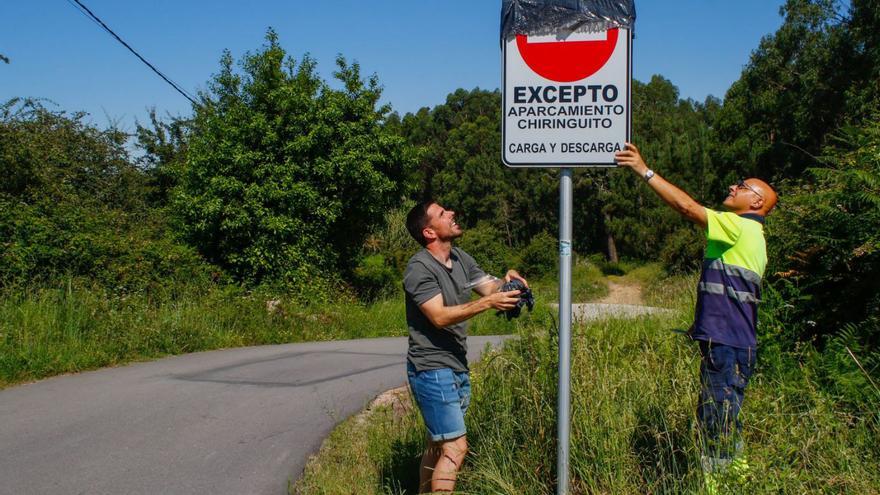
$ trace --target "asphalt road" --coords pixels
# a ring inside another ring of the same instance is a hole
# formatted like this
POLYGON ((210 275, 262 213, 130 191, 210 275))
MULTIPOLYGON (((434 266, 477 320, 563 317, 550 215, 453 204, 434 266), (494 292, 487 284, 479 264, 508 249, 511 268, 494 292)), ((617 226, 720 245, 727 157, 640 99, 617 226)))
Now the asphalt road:
MULTIPOLYGON (((0 494, 18 495, 37 494, 286 494, 289 482, 300 475, 309 454, 315 452, 335 424, 366 406, 377 394, 405 383, 406 338, 372 339, 253 347, 192 354, 122 367, 53 378, 0 391, 0 494)), ((469 337, 470 359, 475 359, 487 342, 497 343, 504 337, 469 337)))

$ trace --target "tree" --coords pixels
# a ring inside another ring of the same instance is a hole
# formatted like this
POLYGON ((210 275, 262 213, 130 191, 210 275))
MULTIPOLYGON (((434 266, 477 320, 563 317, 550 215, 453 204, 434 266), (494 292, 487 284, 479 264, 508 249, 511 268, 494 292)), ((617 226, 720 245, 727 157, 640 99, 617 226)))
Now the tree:
MULTIPOLYGON (((431 109, 426 108, 393 121, 392 127, 420 149, 419 181, 423 190, 459 212, 461 224, 471 228, 482 222, 501 234, 508 247, 525 247, 537 233, 558 231, 558 171, 554 169, 510 169, 501 162, 501 94, 497 91, 459 89, 449 95, 446 102, 431 109)), ((610 170, 578 170, 574 175, 574 242, 580 252, 606 251, 612 259, 617 251, 626 256, 655 259, 664 254, 666 237, 675 233, 680 249, 668 250, 664 255, 682 269, 699 260, 700 253, 692 247, 699 244, 698 234, 694 232, 633 177, 610 170)), ((718 99, 710 98, 703 104, 679 99, 677 88, 668 80, 656 75, 647 85, 636 81, 633 86, 634 102, 635 139, 643 148, 646 157, 668 176, 702 200, 715 201, 722 191, 720 174, 712 163, 714 137, 711 124, 720 106, 718 99)))
MULTIPOLYGON (((796 317, 792 319, 804 328, 806 338, 839 333, 848 322, 856 324, 880 314, 880 292, 876 283, 880 276, 880 161, 880 126, 876 119, 862 127, 846 127, 834 136, 834 145, 826 148, 822 166, 813 167, 807 170, 813 180, 792 189, 783 208, 776 215, 769 239, 771 270, 776 275, 795 284, 798 294, 805 303, 795 307, 796 317), (802 324, 808 320, 815 322, 812 326, 802 324)), ((864 335, 862 340, 876 349, 880 344, 880 334, 864 335)))
POLYGON ((81 112, 68 113, 48 110, 40 100, 13 98, 0 106, 0 174, 4 179, 0 185, 0 192, 30 204, 45 201, 49 203, 76 203, 99 204, 136 210, 143 204, 142 174, 131 165, 125 146, 127 135, 115 129, 100 130, 83 122, 86 114, 81 112))
MULTIPOLYGON (((720 104, 711 96, 703 103, 680 99, 677 87, 661 76, 655 74, 648 83, 633 81, 633 140, 639 147, 647 162, 659 172, 693 196, 697 201, 711 207, 721 198, 723 178, 730 173, 726 164, 717 164, 712 158, 714 138, 712 124, 720 104)), ((678 271, 688 271, 700 262, 703 242, 698 232, 660 201, 652 191, 633 175, 609 171, 597 176, 599 196, 610 254, 612 247, 625 256, 644 259, 661 259, 671 268, 678 271)))
POLYGON ((880 51, 877 47, 880 28, 880 3, 875 0, 850 1, 849 11, 844 11, 844 3, 833 0, 788 0, 780 11, 786 18, 777 32, 762 39, 741 76, 729 89, 717 125, 720 159, 728 163, 737 163, 745 175, 758 175, 769 179, 798 176, 806 169, 815 165, 829 134, 846 125, 859 125, 880 110, 880 89, 877 84, 880 73, 880 51))
POLYGON ((225 267, 241 281, 258 282, 269 279, 305 287, 310 276, 341 270, 343 275, 352 270, 365 237, 409 189, 406 181, 415 158, 403 139, 385 130, 382 124, 389 108, 377 104, 381 92, 376 75, 362 80, 359 66, 338 57, 335 77, 343 87, 334 90, 317 76, 315 62, 307 55, 298 63, 285 54, 274 31, 269 30, 262 50, 243 56, 240 71, 234 71, 230 53, 223 54, 220 72, 214 76, 195 111, 185 164, 173 202, 185 237, 211 261, 225 267))
POLYGON ((837 1, 833 0, 788 0, 779 12, 785 17, 781 28, 761 41, 738 81, 731 86, 713 127, 718 139, 712 154, 718 162, 735 164, 737 171, 774 181, 781 192, 779 210, 767 220, 768 233, 770 298, 778 302, 764 310, 777 322, 771 341, 781 337, 828 342, 827 336, 846 333, 875 348, 879 343, 875 316, 880 308, 876 287, 877 271, 877 157, 877 118, 880 107, 880 2, 874 0, 837 1))
MULTIPOLYGON (((558 171, 548 169, 510 169, 501 161, 501 95, 499 91, 476 90, 459 89, 448 95, 445 103, 431 108, 423 108, 394 121, 392 127, 419 149, 419 165, 415 181, 421 185, 416 195, 433 197, 458 212, 460 223, 471 229, 483 222, 481 229, 499 233, 502 243, 508 247, 526 246, 537 233, 558 230, 558 171)), ((591 244, 577 244, 585 251, 596 245, 596 210, 591 208, 595 194, 592 178, 579 172, 573 182, 577 198, 575 220, 576 243, 582 240, 591 244)))
POLYGON ((148 206, 148 176, 131 163, 126 147, 127 136, 114 129, 100 130, 84 122, 85 112, 68 113, 46 109, 40 101, 14 99, 0 106, 0 174, 5 178, 0 184, 0 271, 0 284, 36 285, 55 282, 58 277, 87 278, 89 284, 97 283, 118 293, 154 289, 161 291, 176 280, 194 281, 205 278, 210 269, 193 250, 176 242, 171 236, 164 216, 148 206))
POLYGON ((150 109, 149 114, 151 129, 138 124, 136 134, 138 146, 145 153, 138 159, 138 163, 149 176, 151 192, 150 196, 151 202, 154 206, 165 206, 168 202, 171 192, 177 184, 186 159, 187 144, 192 121, 188 119, 169 117, 168 121, 162 121, 157 117, 155 109, 150 109))

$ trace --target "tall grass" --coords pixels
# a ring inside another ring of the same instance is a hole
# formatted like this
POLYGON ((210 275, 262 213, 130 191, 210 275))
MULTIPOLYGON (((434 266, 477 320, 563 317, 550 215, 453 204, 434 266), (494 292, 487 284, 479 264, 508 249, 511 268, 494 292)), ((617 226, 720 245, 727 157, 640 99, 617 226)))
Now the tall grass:
MULTIPOLYGON (((69 372, 74 372, 177 354, 240 346, 407 335, 403 295, 397 292, 385 299, 370 303, 359 302, 353 296, 341 293, 331 302, 301 303, 261 291, 250 292, 229 285, 203 286, 171 285, 157 295, 140 293, 125 295, 75 282, 58 287, 0 290, 0 387, 69 372), (270 310, 266 305, 270 300, 278 300, 270 310)), ((469 332, 475 335, 504 334, 512 332, 517 324, 488 312, 474 319, 469 332)), ((601 292, 605 286, 596 283, 598 272, 585 265, 578 268, 582 275, 576 289, 585 295, 601 292)), ((535 314, 549 311, 546 305, 553 296, 551 287, 537 280, 536 291, 538 303, 535 314)))
POLYGON ((62 288, 46 288, 5 292, 0 299, 0 386, 71 372, 176 354, 231 347, 292 342, 406 335, 402 297, 366 305, 344 296, 334 303, 298 304, 281 299, 275 309, 267 310, 267 301, 275 298, 264 294, 246 292, 234 287, 217 287, 206 290, 183 290, 174 296, 156 300, 146 295, 117 296, 100 289, 69 285, 62 288))
MULTIPOLYGON (((376 494, 416 493, 419 479, 419 466, 424 440, 424 427, 417 409, 411 407, 409 395, 405 394, 403 400, 405 409, 401 411, 400 404, 383 405, 369 410, 368 414, 352 416, 336 427, 323 445, 319 454, 311 459, 304 475, 290 487, 289 492, 297 495, 376 494)), ((295 473, 294 478, 301 474, 295 473)))
MULTIPOLYGON (((649 284, 645 299, 654 304, 663 303, 676 310, 672 315, 645 317, 635 320, 609 320, 574 326, 572 357, 571 494, 706 493, 700 462, 699 433, 695 427, 699 358, 695 344, 675 330, 685 327, 692 319, 693 277, 681 277, 649 284)), ((795 349, 774 357, 772 367, 762 366, 760 353, 757 370, 748 389, 741 418, 744 423, 745 457, 750 468, 721 476, 721 493, 880 493, 880 430, 876 405, 857 410, 843 404, 819 386, 811 372, 801 361, 804 355, 795 349)), ((550 316, 536 322, 519 328, 520 338, 509 343, 503 351, 490 351, 472 373, 474 395, 467 419, 470 450, 457 489, 464 494, 547 494, 555 492, 557 339, 550 316)), ((373 476, 362 479, 356 493, 416 493, 406 478, 395 478, 401 466, 417 466, 423 425, 409 420, 380 441, 400 446, 395 452, 387 450, 373 459, 373 476), (396 466, 392 472, 382 466, 396 466)), ((336 475, 348 469, 342 463, 327 471, 307 473, 310 480, 323 479, 329 487, 336 475)), ((350 493, 330 490, 321 493, 350 493)))
MULTIPOLYGON (((658 335, 661 330, 671 328, 668 321, 654 318, 638 321, 610 320, 576 328, 572 343, 571 470, 574 493, 625 493, 680 492, 694 489, 699 483, 697 438, 691 427, 695 399, 697 358, 684 338, 671 332, 658 335)), ((461 490, 474 493, 547 493, 552 490, 555 467, 557 342, 553 333, 548 337, 525 334, 504 352, 489 358, 474 379, 474 388, 481 391, 474 399, 469 431, 473 452, 473 467, 462 475, 461 490)))

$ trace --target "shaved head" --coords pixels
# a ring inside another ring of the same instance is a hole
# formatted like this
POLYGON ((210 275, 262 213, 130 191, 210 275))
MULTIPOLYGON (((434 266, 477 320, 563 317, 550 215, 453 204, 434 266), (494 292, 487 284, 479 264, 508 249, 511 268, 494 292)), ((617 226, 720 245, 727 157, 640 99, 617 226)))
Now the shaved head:
POLYGON ((777 194, 770 185, 760 179, 754 178, 747 178, 749 179, 740 180, 728 187, 729 194, 725 199, 723 205, 730 211, 739 214, 753 213, 765 216, 771 212, 777 203, 777 194))
POLYGON ((778 200, 777 194, 772 187, 761 179, 753 178, 748 178, 745 182, 757 191, 763 199, 763 204, 758 212, 761 215, 765 216, 771 212, 776 205, 778 200))

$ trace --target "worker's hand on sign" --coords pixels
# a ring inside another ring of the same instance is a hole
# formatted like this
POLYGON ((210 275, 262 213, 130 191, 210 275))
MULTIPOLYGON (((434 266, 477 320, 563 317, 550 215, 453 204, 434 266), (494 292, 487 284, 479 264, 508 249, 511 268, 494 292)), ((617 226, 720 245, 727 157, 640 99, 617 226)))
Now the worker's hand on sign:
POLYGON ((644 176, 648 169, 647 165, 642 158, 638 149, 633 143, 625 143, 625 149, 619 152, 615 153, 615 159, 618 165, 622 167, 628 167, 641 176, 644 176))
POLYGON ((528 284, 525 278, 520 275, 516 270, 509 270, 506 274, 504 278, 504 282, 509 282, 512 280, 520 280, 528 289, 528 284))

